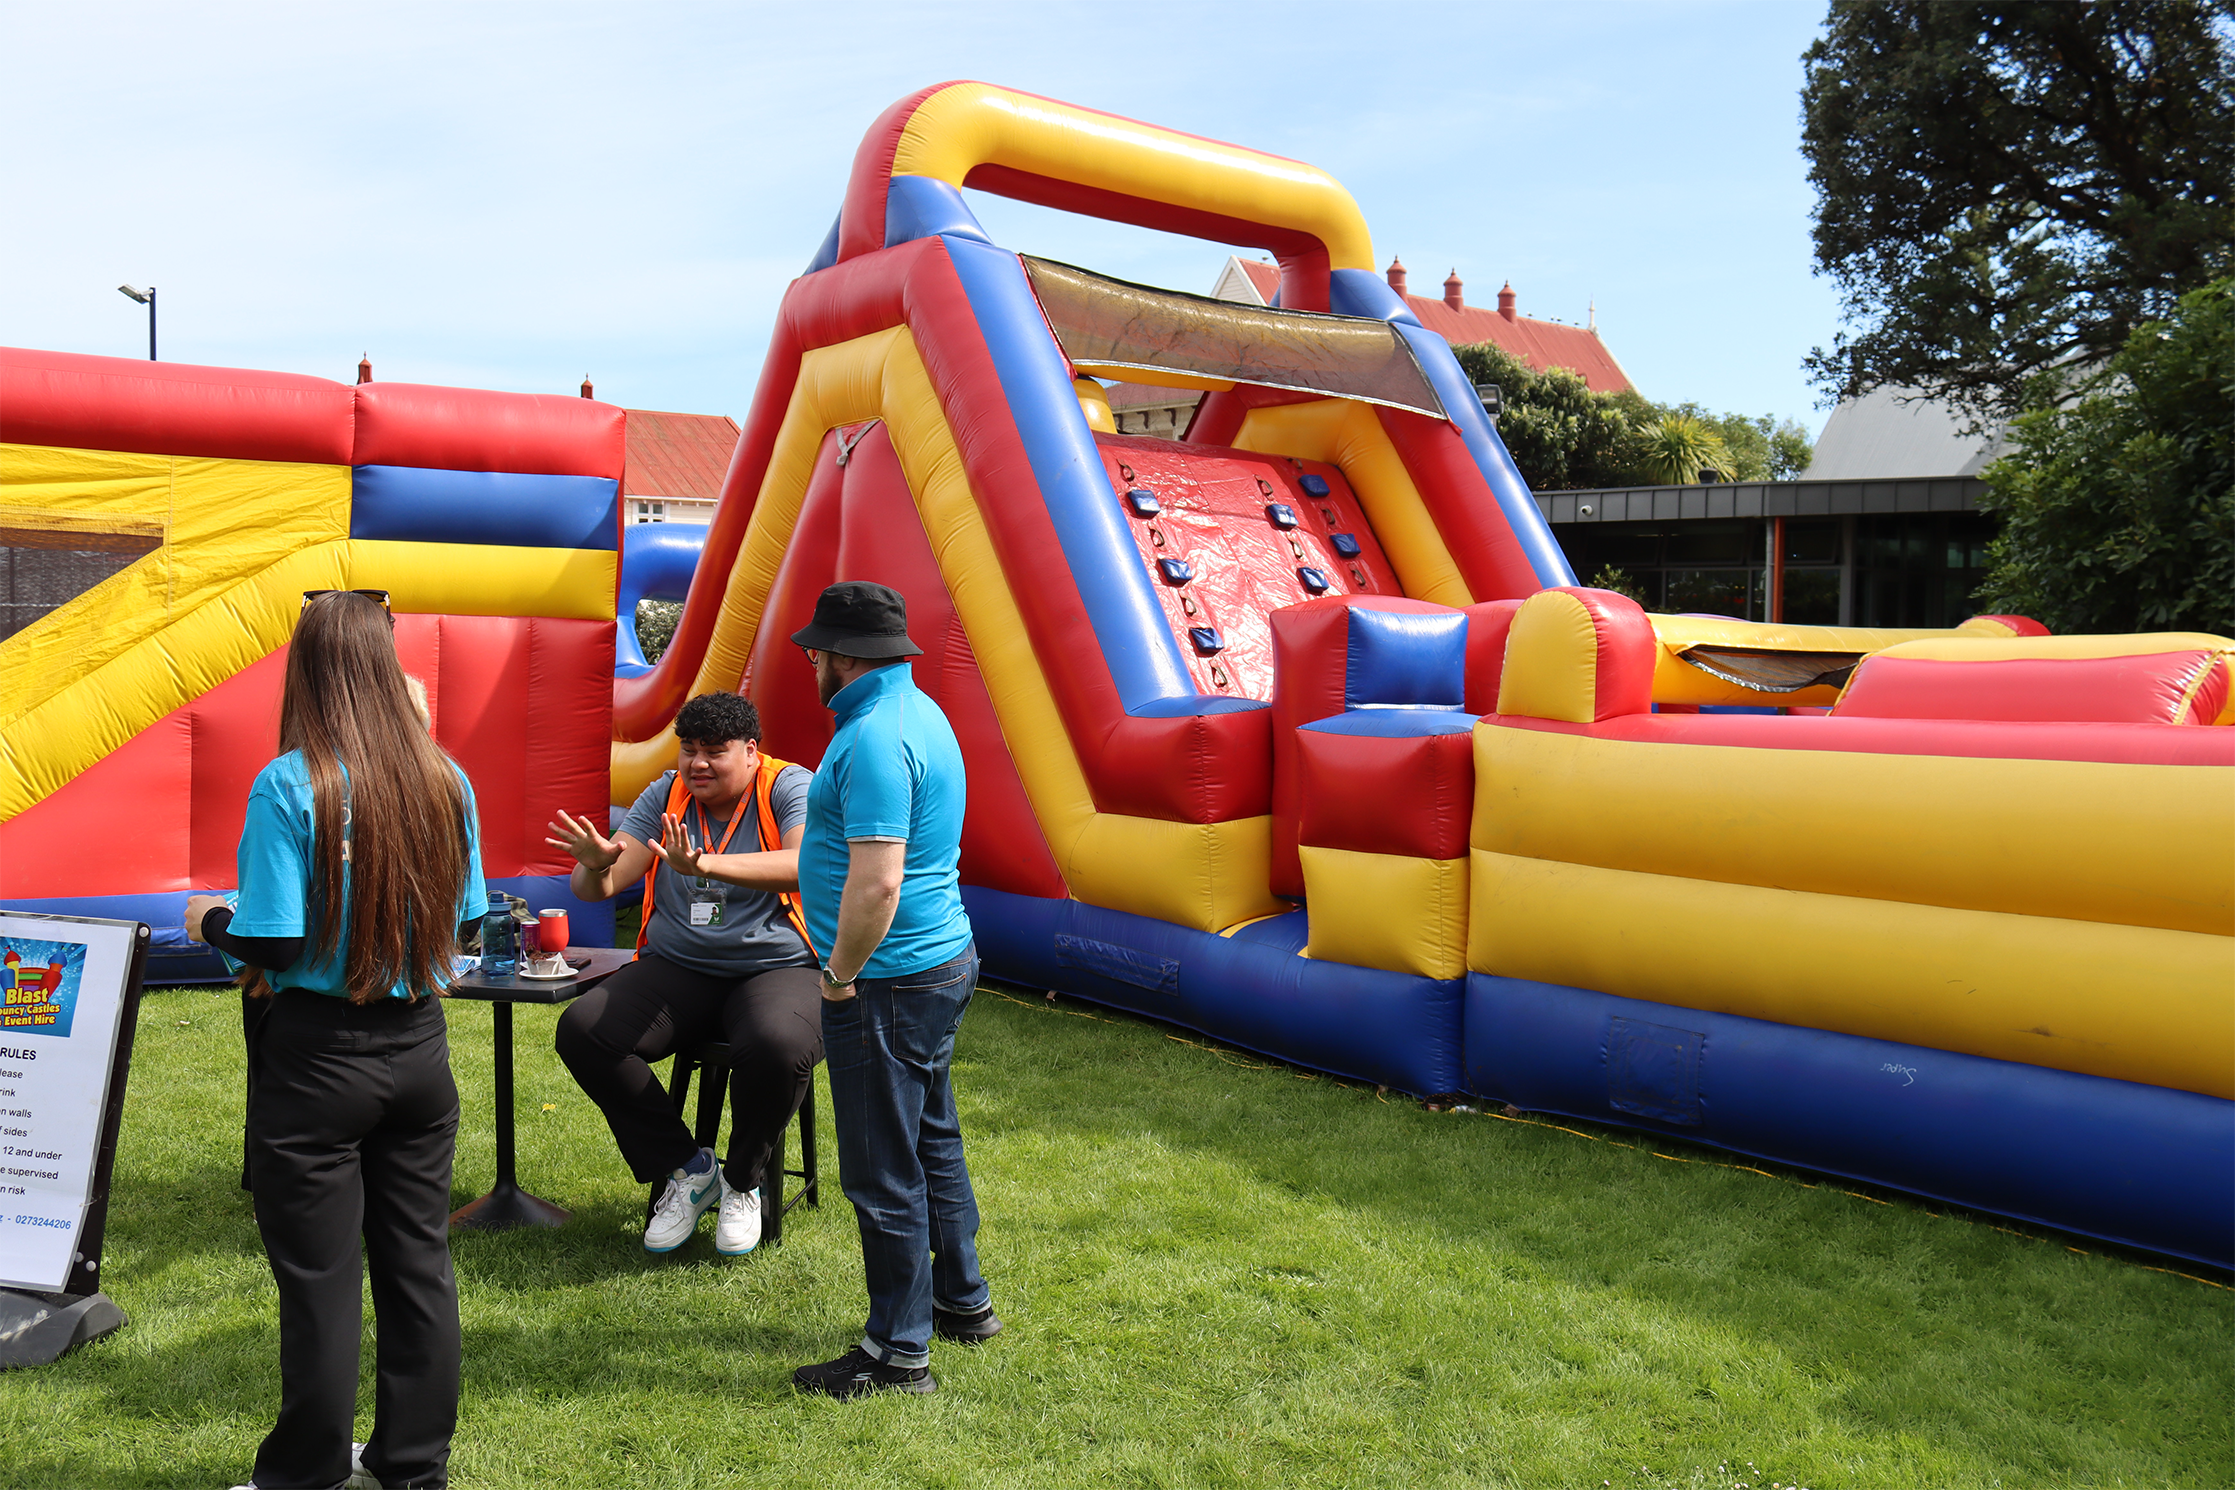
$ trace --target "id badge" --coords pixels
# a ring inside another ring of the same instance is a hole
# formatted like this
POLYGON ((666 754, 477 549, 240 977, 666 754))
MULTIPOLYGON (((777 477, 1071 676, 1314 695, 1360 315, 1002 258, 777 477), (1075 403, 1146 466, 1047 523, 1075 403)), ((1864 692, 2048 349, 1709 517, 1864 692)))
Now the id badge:
POLYGON ((689 909, 689 924, 694 927, 716 927, 721 926, 726 893, 724 889, 703 879, 696 879, 693 884, 689 909))

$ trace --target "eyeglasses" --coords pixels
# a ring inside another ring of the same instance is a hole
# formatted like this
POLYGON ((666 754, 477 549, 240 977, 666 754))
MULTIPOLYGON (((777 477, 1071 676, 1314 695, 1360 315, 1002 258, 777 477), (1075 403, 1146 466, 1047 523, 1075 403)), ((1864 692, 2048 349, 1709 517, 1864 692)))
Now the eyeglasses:
POLYGON ((384 609, 392 612, 390 592, 380 589, 353 589, 349 590, 315 589, 302 592, 302 599, 305 606, 318 597, 336 594, 348 594, 360 596, 373 600, 384 609))

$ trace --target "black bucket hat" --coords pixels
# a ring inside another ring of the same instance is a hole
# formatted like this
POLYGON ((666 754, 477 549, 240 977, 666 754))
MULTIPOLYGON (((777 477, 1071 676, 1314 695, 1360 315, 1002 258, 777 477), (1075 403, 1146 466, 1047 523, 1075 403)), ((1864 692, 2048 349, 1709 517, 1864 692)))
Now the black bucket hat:
POLYGON ((811 623, 792 635, 792 642, 803 647, 861 659, 880 659, 922 655, 922 651, 906 635, 906 607, 904 597, 889 587, 872 582, 850 581, 831 585, 819 596, 811 623))

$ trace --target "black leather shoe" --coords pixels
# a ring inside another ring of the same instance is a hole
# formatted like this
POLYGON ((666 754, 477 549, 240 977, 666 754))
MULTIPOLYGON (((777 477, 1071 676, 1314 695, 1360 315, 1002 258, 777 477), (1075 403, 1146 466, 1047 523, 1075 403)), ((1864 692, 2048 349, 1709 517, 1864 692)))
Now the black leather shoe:
POLYGON ((926 1367, 899 1367, 880 1362, 858 1346, 833 1361, 798 1368, 791 1377, 796 1391, 826 1394, 840 1401, 885 1390, 927 1394, 937 1391, 937 1383, 926 1367))
POLYGON ((990 1339, 1003 1330, 1003 1324, 989 1304, 974 1313, 958 1313, 934 1308, 934 1332, 939 1337, 959 1344, 976 1345, 990 1339))

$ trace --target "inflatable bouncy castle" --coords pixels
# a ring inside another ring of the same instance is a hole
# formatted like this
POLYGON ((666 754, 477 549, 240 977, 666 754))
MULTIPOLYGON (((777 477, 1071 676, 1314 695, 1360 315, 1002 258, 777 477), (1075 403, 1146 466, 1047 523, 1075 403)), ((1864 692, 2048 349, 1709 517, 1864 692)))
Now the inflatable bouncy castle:
POLYGON ((10 908, 143 920, 153 929, 150 979, 223 976, 216 958, 183 937, 185 896, 230 888, 249 784, 275 753, 286 644, 306 590, 344 588, 388 591, 404 667, 427 685, 435 736, 474 780, 489 884, 611 930, 611 905, 584 906, 565 892, 569 860, 542 841, 554 808, 593 809, 604 797, 614 640, 624 411, 588 400, 376 383, 353 386, 293 375, 0 349, 0 527, 10 603, 0 655, 0 897, 10 908))
MULTIPOLYGON (((1949 633, 1813 628, 1646 614, 1620 595, 1579 587, 1448 345, 1419 326, 1379 274, 1357 205, 1312 166, 996 87, 963 82, 903 99, 865 137, 825 244, 788 292, 703 554, 671 532, 623 561, 623 657, 610 682, 609 799, 624 804, 673 759, 672 716, 695 693, 738 688, 760 704, 772 752, 813 764, 831 728, 790 636, 833 580, 877 579, 908 597, 917 681, 952 719, 970 771, 964 897, 991 973, 1141 1012, 1299 1063, 1423 1095, 1465 1093, 1716 1145, 2225 1266, 2235 1255, 2235 646, 2214 636, 2051 637, 2022 617, 1978 617, 1949 633), (1282 266, 1277 306, 1246 307, 1132 285, 994 246, 968 209, 965 188, 1271 252, 1282 266), (1204 390, 1183 441, 1118 436, 1104 388, 1115 381, 1204 390), (626 622, 636 597, 688 587, 680 625, 657 664, 643 665, 626 622)), ((45 727, 87 731, 17 821, 198 695, 190 678, 111 723, 93 691, 45 727)), ((245 671, 285 637, 284 616, 263 625, 225 655, 245 671)), ((419 462, 449 472, 559 470, 488 454, 419 462)), ((487 535, 509 521, 494 486, 454 502, 487 535)), ((394 541, 345 517, 325 542, 394 541)), ((613 633, 608 549, 593 622, 613 633)), ((469 610, 442 587, 398 608, 469 610)), ((58 814, 21 839, 50 854, 58 814)))

